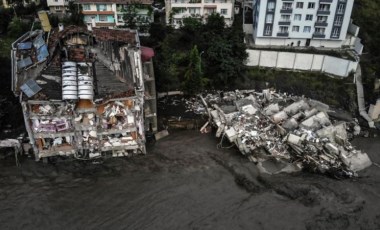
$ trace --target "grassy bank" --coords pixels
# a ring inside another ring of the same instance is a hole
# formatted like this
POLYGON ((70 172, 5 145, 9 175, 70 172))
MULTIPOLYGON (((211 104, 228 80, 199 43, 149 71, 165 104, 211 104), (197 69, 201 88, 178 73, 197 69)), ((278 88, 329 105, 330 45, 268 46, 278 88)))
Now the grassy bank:
POLYGON ((237 81, 238 88, 244 89, 255 89, 260 90, 266 88, 272 87, 279 91, 297 95, 303 95, 326 103, 333 107, 339 107, 352 112, 355 112, 357 107, 356 98, 356 88, 351 77, 344 79, 336 79, 320 73, 308 72, 296 72, 254 67, 256 68, 249 68, 246 72, 243 80, 238 82, 237 81))

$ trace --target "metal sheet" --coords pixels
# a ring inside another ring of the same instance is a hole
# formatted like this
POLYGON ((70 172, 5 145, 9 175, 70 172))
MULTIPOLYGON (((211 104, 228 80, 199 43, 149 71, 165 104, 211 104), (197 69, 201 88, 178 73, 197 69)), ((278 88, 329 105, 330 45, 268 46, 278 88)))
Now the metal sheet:
POLYGON ((45 42, 43 38, 42 34, 40 34, 34 39, 33 44, 33 46, 37 49, 38 49, 44 45, 45 45, 45 42))
POLYGON ((17 48, 20 50, 24 50, 31 49, 32 47, 32 42, 25 42, 23 43, 19 43, 17 44, 17 48))
POLYGON ((30 79, 26 81, 20 88, 28 97, 31 97, 37 93, 42 89, 34 80, 30 79))
POLYGON ((37 54, 37 58, 38 62, 40 62, 46 60, 46 59, 49 55, 48 50, 46 45, 42 45, 44 46, 40 47, 40 49, 38 49, 37 54))
POLYGON ((18 70, 25 68, 33 64, 33 63, 30 57, 28 57, 26 58, 21 60, 17 62, 17 66, 18 70))
POLYGON ((42 27, 45 32, 49 32, 51 29, 52 28, 46 11, 39 11, 38 14, 38 16, 41 22, 42 27))

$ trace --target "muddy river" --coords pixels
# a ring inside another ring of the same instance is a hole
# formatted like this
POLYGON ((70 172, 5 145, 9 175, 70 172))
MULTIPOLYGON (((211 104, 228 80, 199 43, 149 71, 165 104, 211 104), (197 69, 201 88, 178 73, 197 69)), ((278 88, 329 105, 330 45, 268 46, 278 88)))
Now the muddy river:
MULTIPOLYGON (((129 158, 110 159, 103 162, 58 162, 54 164, 37 163, 27 158, 21 160, 21 167, 16 167, 12 158, 0 160, 0 229, 7 229, 380 229, 380 168, 373 166, 361 172, 359 178, 344 180, 335 180, 322 175, 303 173, 290 175, 286 174, 272 176, 259 174, 257 168, 233 148, 229 149, 216 149, 217 139, 211 134, 201 134, 196 131, 178 131, 159 141, 151 148, 148 155, 129 158)), ((375 162, 379 162, 380 138, 355 139, 354 145, 370 154, 371 159, 375 162)))

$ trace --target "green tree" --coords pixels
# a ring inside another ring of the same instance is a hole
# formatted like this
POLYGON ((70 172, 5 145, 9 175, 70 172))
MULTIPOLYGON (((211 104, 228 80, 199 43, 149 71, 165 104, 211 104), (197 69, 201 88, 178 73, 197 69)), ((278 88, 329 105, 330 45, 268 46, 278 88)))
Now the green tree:
POLYGON ((188 94, 192 95, 201 92, 204 88, 205 82, 202 76, 201 65, 201 61, 197 46, 194 46, 190 53, 189 60, 189 64, 186 70, 184 77, 184 84, 183 89, 186 94, 188 94))
POLYGON ((23 22, 20 18, 16 17, 15 16, 9 24, 8 27, 8 35, 15 38, 19 37, 23 34, 29 30, 31 25, 28 23, 23 22))
POLYGON ((6 9, 1 7, 0 10, 0 33, 3 33, 7 31, 8 26, 12 19, 13 10, 9 8, 10 9, 6 9))
POLYGON ((137 29, 141 32, 148 32, 150 27, 151 19, 152 12, 153 12, 151 7, 136 3, 132 3, 127 5, 126 9, 124 8, 123 7, 122 12, 124 12, 123 19, 125 23, 125 27, 132 29, 137 29))
POLYGON ((82 7, 80 4, 76 4, 72 1, 70 1, 69 4, 69 8, 70 16, 65 20, 65 24, 82 25, 84 25, 83 18, 84 20, 84 17, 82 13, 82 7))

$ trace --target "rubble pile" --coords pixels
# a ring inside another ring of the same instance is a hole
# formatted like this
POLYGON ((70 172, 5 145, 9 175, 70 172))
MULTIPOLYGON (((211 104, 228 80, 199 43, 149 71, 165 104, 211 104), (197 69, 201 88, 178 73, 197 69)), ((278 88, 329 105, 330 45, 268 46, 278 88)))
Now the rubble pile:
MULTIPOLYGON (((359 126, 354 124, 330 119, 327 113, 329 108, 326 104, 306 98, 277 93, 266 89, 261 93, 253 90, 239 91, 230 92, 223 92, 207 95, 201 98, 207 109, 211 123, 217 127, 216 136, 222 138, 220 146, 221 148, 224 137, 237 146, 241 153, 257 164, 264 171, 268 173, 292 172, 304 170, 331 175, 338 178, 355 176, 357 172, 371 165, 371 161, 365 153, 355 149, 348 141, 349 134, 347 130, 353 130, 357 133, 359 126)), ((206 124, 201 130, 206 128, 206 124)))

